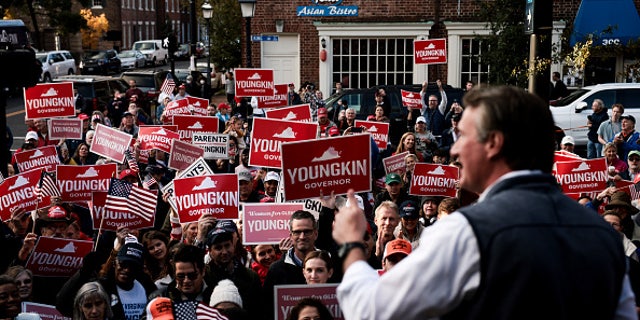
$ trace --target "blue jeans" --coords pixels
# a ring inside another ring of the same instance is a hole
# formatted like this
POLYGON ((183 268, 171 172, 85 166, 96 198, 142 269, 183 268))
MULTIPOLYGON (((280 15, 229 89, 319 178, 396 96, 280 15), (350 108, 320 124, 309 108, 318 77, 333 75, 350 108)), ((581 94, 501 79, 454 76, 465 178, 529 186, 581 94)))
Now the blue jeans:
POLYGON ((590 159, 601 157, 602 153, 602 148, 603 148, 602 144, 601 144, 597 142, 593 142, 589 140, 587 144, 587 158, 590 159))

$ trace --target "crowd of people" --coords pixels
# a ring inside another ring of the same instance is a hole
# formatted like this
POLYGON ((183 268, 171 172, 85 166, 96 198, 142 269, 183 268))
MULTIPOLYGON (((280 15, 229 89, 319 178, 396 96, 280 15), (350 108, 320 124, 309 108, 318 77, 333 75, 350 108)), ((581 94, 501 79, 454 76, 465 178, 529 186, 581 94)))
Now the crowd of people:
MULTIPOLYGON (((640 238, 640 227, 630 195, 611 186, 592 199, 571 200, 561 194, 550 172, 555 144, 552 117, 537 98, 511 87, 468 89, 463 100, 450 102, 438 79, 438 95, 426 95, 426 81, 421 92, 422 108, 406 112, 408 128, 397 145, 373 151, 372 177, 378 182, 372 191, 345 196, 318 195, 322 206, 318 218, 308 211, 295 211, 289 221, 289 236, 277 244, 243 245, 242 221, 219 220, 207 213, 196 222, 181 224, 161 189, 177 175, 167 165, 168 153, 152 149, 134 169, 126 162, 118 165, 118 178, 158 190, 154 228, 138 230, 124 227, 115 232, 94 230, 89 206, 51 197, 52 205, 32 213, 16 209, 2 225, 1 245, 6 249, 0 264, 0 319, 12 319, 19 315, 21 300, 52 305, 63 315, 77 319, 194 319, 200 303, 214 308, 229 319, 271 319, 275 317, 274 286, 337 283, 341 315, 314 298, 301 299, 288 315, 288 319, 332 319, 336 317, 378 319, 450 316, 472 318, 533 318, 549 314, 547 310, 563 310, 566 319, 576 316, 610 318, 615 314, 635 319, 640 277, 637 248, 640 238), (82 267, 71 277, 40 277, 23 268, 40 236, 95 241, 94 250, 84 257, 82 267), (409 187, 416 162, 457 166, 461 173, 456 197, 410 195, 409 187), (401 172, 385 172, 382 158, 408 151, 401 172), (605 198, 609 199, 602 218, 595 213, 605 198)), ((83 140, 48 140, 47 120, 26 121, 29 130, 20 151, 55 144, 62 164, 88 165, 112 162, 89 151, 97 123, 115 127, 136 137, 141 124, 162 123, 165 104, 187 96, 185 85, 179 85, 174 95, 161 94, 153 118, 134 82, 126 93, 116 92, 109 108, 77 115, 83 122, 83 140)), ((236 99, 227 87, 228 103, 209 104, 206 115, 218 118, 220 131, 231 136, 229 159, 206 161, 215 173, 237 173, 239 202, 276 202, 281 176, 279 170, 250 167, 248 162, 250 145, 249 99, 236 99)), ((607 141, 601 151, 594 143, 592 151, 607 158, 611 181, 634 180, 640 169, 640 149, 633 116, 624 115, 623 106, 614 104, 611 120, 599 121, 596 139, 607 141)), ((309 84, 298 91, 290 84, 289 104, 310 103, 319 128, 318 139, 363 132, 354 126, 355 110, 344 103, 331 117, 322 100, 322 94, 309 84)), ((367 120, 388 122, 388 102, 383 89, 376 93, 376 112, 367 120)), ((565 136, 558 148, 573 152, 574 139, 565 136)), ((10 168, 13 174, 20 173, 14 161, 10 168)), ((137 161, 142 151, 133 149, 137 161)))

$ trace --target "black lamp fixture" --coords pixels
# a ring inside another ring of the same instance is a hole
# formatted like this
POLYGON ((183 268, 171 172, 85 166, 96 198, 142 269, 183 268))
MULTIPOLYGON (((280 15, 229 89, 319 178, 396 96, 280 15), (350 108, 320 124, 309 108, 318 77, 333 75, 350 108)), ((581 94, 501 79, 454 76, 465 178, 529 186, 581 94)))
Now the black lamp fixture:
POLYGON ((257 0, 238 0, 240 5, 243 18, 246 18, 246 57, 247 61, 246 66, 248 68, 252 68, 252 64, 251 39, 251 18, 253 18, 255 14, 255 10, 257 2, 257 0))
POLYGON ((211 82, 212 72, 210 65, 211 59, 211 26, 210 22, 213 15, 213 9, 210 3, 207 1, 201 6, 203 18, 207 21, 207 37, 208 41, 207 46, 207 50, 208 54, 207 59, 207 79, 210 86, 211 82))

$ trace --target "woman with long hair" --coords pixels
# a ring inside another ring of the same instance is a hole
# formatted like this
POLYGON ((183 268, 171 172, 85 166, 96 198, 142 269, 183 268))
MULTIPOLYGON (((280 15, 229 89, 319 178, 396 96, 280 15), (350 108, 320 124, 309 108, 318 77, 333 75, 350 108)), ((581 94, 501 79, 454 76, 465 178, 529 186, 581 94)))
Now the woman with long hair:
POLYGON ((156 230, 152 230, 144 234, 142 240, 142 244, 147 250, 145 256, 145 272, 148 273, 152 280, 155 281, 164 277, 168 274, 169 269, 169 257, 168 250, 169 240, 166 235, 156 230))
POLYGON ((99 282, 87 282, 80 288, 75 296, 73 306, 73 320, 105 320, 113 318, 113 313, 111 307, 110 299, 108 294, 99 282))
POLYGON ((407 151, 411 154, 417 155, 418 162, 424 162, 424 158, 422 154, 416 152, 416 138, 414 133, 410 132, 405 132, 402 136, 399 143, 395 153, 392 153, 395 155, 407 151))
POLYGON ((307 284, 318 284, 327 283, 333 274, 333 266, 331 258, 328 252, 323 250, 318 251, 312 251, 307 254, 304 260, 303 265, 303 273, 307 284))
POLYGON ((78 165, 91 165, 95 164, 98 158, 97 156, 89 151, 90 147, 86 143, 82 142, 78 146, 69 164, 78 165))
POLYGON ((33 283, 33 275, 31 270, 27 269, 19 265, 10 267, 5 274, 13 278, 18 289, 21 301, 32 301, 33 283))

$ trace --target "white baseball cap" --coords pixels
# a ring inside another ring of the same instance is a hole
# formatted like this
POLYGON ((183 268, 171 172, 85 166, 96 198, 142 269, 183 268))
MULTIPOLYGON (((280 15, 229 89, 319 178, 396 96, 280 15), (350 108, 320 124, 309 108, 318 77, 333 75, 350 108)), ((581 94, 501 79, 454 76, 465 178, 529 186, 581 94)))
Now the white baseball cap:
POLYGON ((275 181, 279 182, 280 178, 279 174, 278 173, 274 171, 271 171, 267 173, 265 178, 264 180, 265 182, 270 181, 275 181))
POLYGON ((575 142, 573 137, 571 136, 564 136, 562 140, 561 141, 561 145, 569 144, 574 145, 575 145, 575 142))
POLYGON ((25 138, 25 142, 31 139, 38 140, 38 134, 34 131, 29 131, 28 133, 27 131, 25 138))

